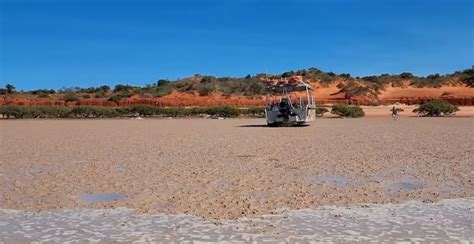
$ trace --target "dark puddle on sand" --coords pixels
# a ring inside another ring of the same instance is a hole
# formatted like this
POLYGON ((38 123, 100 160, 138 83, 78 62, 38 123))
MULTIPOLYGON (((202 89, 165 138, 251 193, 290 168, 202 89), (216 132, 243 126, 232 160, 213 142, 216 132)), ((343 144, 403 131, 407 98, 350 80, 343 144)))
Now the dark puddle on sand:
POLYGON ((304 177, 305 180, 311 183, 318 184, 325 184, 332 185, 340 187, 345 187, 349 186, 350 182, 345 176, 335 175, 326 175, 322 176, 308 176, 304 177))
POLYGON ((226 190, 230 189, 233 185, 233 183, 229 181, 221 180, 222 181, 217 181, 216 183, 216 187, 221 190, 226 190))
POLYGON ((404 178, 400 180, 400 181, 389 184, 385 186, 387 190, 384 195, 389 198, 395 198, 398 194, 399 191, 413 191, 421 189, 424 187, 424 184, 416 179, 412 178, 404 178))
POLYGON ((398 183, 390 184, 388 187, 388 189, 393 190, 414 190, 421 189, 422 187, 422 185, 413 183, 402 182, 398 183))
POLYGON ((423 183, 415 179, 411 178, 405 178, 398 182, 387 185, 387 189, 392 190, 408 190, 406 191, 417 190, 423 188, 423 183))
POLYGON ((80 200, 87 203, 94 203, 111 202, 120 200, 126 197, 126 195, 122 193, 104 193, 100 194, 83 194, 79 196, 79 200, 80 200))
POLYGON ((29 173, 32 175, 35 175, 40 174, 44 172, 44 170, 39 168, 32 168, 29 173))

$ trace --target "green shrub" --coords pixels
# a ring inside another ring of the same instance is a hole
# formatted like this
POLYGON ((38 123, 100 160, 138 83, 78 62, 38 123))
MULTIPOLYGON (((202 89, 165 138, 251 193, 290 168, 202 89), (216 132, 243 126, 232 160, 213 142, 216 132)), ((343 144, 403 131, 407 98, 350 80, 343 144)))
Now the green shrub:
POLYGON ((212 93, 214 89, 212 86, 213 85, 205 84, 200 84, 197 89, 199 96, 206 96, 212 93))
POLYGON ((461 81, 465 83, 466 85, 470 87, 474 87, 474 68, 469 68, 471 69, 467 69, 461 72, 461 81))
POLYGON ((442 100, 432 100, 434 101, 427 102, 421 105, 417 108, 412 111, 423 116, 433 116, 450 115, 460 110, 457 106, 453 105, 446 101, 442 100))
POLYGON ((7 118, 66 118, 70 116, 71 107, 62 106, 0 106, 0 114, 7 118))
POLYGON ((360 107, 356 106, 351 106, 347 105, 337 104, 338 105, 333 105, 331 110, 331 114, 335 114, 341 117, 348 117, 355 118, 362 117, 366 114, 365 113, 360 107))
POLYGON ((134 105, 130 107, 129 107, 127 112, 129 113, 133 113, 133 114, 137 113, 141 116, 146 117, 154 115, 159 115, 159 108, 154 106, 146 105, 134 105))
POLYGON ((38 89, 36 90, 31 90, 30 93, 34 95, 39 95, 43 93, 48 94, 54 94, 55 92, 55 90, 51 89, 38 89))
POLYGON ((102 98, 106 97, 106 94, 104 90, 101 90, 97 92, 94 97, 97 98, 102 98))
POLYGON ((38 106, 37 108, 41 111, 45 119, 46 118, 69 118, 72 109, 71 107, 59 106, 38 106))
POLYGON ((65 94, 63 98, 64 101, 66 102, 79 101, 79 99, 76 93, 72 92, 69 92, 65 94))
POLYGON ((242 115, 254 117, 264 117, 265 115, 265 108, 263 107, 252 107, 250 108, 240 109, 240 114, 242 115))
POLYGON ((1 113, 4 117, 9 118, 13 117, 14 118, 23 118, 25 112, 22 108, 24 107, 16 106, 1 106, 0 109, 0 115, 1 113))
POLYGON ((240 115, 239 109, 233 107, 225 106, 221 106, 219 107, 214 107, 206 108, 202 109, 203 113, 206 114, 213 116, 224 117, 236 117, 240 115))
POLYGON ((98 106, 77 106, 72 108, 70 112, 72 116, 72 117, 79 118, 110 118, 117 117, 121 115, 116 109, 98 106))
POLYGON ((82 98, 87 99, 92 97, 88 94, 84 94, 83 96, 82 94, 82 98))
POLYGON ((117 84, 113 90, 115 92, 125 91, 129 91, 133 89, 134 87, 129 85, 117 84))
POLYGON ((160 82, 160 84, 157 88, 156 87, 152 93, 152 96, 155 97, 162 97, 171 94, 173 87, 171 85, 167 84, 163 84, 162 86, 160 82))
POLYGON ((40 93, 38 96, 38 98, 50 98, 49 94, 47 93, 40 93))
POLYGON ((409 72, 404 72, 399 75, 401 79, 408 80, 406 79, 411 79, 415 76, 411 73, 409 72))
POLYGON ((116 103, 123 99, 127 98, 131 95, 128 92, 124 91, 123 92, 119 92, 114 94, 108 98, 108 101, 116 102, 116 103))
POLYGON ((214 116, 225 117, 236 117, 243 113, 239 109, 231 107, 224 106, 204 108, 161 108, 153 106, 147 105, 136 105, 126 108, 121 108, 125 111, 121 114, 127 113, 128 114, 137 114, 144 117, 155 116, 172 117, 176 117, 197 116, 203 114, 214 116))
POLYGON ((6 84, 5 89, 6 89, 6 93, 8 94, 12 94, 16 92, 16 88, 12 85, 10 84, 6 84))
POLYGON ((0 113, 9 118, 13 117, 14 118, 110 118, 120 116, 117 110, 113 108, 102 107, 98 106, 77 106, 73 107, 61 106, 2 106, 0 109, 0 113))
POLYGON ((105 118, 124 117, 136 114, 145 117, 155 116, 168 117, 177 117, 198 116, 206 114, 215 117, 236 117, 240 115, 255 116, 264 116, 264 108, 257 107, 253 108, 238 109, 233 107, 223 106, 204 108, 164 108, 148 105, 134 105, 129 107, 121 107, 117 108, 97 106, 34 106, 0 106, 0 114, 7 118, 105 118))
POLYGON ((111 96, 108 98, 108 101, 116 102, 116 103, 120 101, 122 98, 123 100, 123 97, 118 95, 119 94, 115 94, 111 96))
POLYGON ((325 114, 324 113, 330 112, 329 111, 327 108, 323 107, 317 107, 316 110, 316 115, 321 117, 325 114))
POLYGON ((157 81, 156 84, 157 87, 166 86, 168 86, 170 83, 170 81, 165 79, 161 79, 157 81))

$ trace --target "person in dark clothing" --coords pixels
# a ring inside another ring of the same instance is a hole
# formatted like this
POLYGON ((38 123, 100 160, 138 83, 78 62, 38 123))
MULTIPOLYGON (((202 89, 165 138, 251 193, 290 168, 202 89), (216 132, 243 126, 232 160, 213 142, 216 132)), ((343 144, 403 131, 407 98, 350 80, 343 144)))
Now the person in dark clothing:
POLYGON ((289 119, 290 111, 290 105, 288 99, 284 98, 280 100, 279 108, 281 115, 284 119, 286 121, 290 120, 289 119))
POLYGON ((392 116, 392 117, 394 121, 397 120, 398 116, 398 110, 394 105, 392 109, 391 108, 392 116))

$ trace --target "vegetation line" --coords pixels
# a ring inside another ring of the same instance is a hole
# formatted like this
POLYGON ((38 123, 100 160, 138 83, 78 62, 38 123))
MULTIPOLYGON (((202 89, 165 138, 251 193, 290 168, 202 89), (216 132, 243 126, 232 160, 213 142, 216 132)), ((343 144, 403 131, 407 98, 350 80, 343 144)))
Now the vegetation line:
MULTIPOLYGON (((5 119, 16 118, 14 119, 31 118, 74 118, 78 119, 97 118, 147 117, 211 117, 215 118, 220 117, 229 118, 242 116, 243 117, 264 117, 265 113, 265 108, 261 107, 239 108, 227 106, 208 107, 200 108, 165 108, 148 105, 135 105, 127 107, 82 106, 29 106, 7 105, 5 106, 0 106, 0 115, 5 119)), ((436 116, 451 115, 460 110, 457 107, 444 100, 435 100, 424 103, 412 111, 422 116, 436 116)), ((365 116, 363 109, 358 106, 353 106, 337 104, 331 107, 331 113, 340 117, 347 117, 356 118, 365 116)), ((329 111, 327 107, 316 107, 316 114, 320 117, 329 111)))
POLYGON ((325 72, 316 68, 309 68, 296 71, 290 71, 279 74, 258 74, 254 76, 248 75, 244 77, 219 77, 197 74, 191 77, 172 81, 161 79, 154 83, 143 86, 134 86, 126 84, 118 84, 113 88, 107 85, 86 88, 74 87, 57 90, 49 89, 42 89, 27 91, 17 91, 12 84, 7 84, 4 88, 0 88, 0 94, 7 95, 16 93, 44 99, 56 98, 59 92, 61 99, 67 102, 77 101, 81 99, 98 98, 106 99, 111 102, 117 102, 135 95, 158 98, 169 94, 173 91, 195 93, 201 96, 206 96, 212 93, 218 93, 227 96, 235 95, 248 96, 267 95, 265 79, 274 79, 287 78, 293 76, 302 76, 303 80, 311 82, 318 82, 323 85, 329 85, 336 82, 339 89, 338 93, 344 94, 347 99, 356 96, 376 97, 383 89, 385 85, 400 86, 409 85, 415 87, 438 87, 451 84, 461 84, 470 87, 474 87, 474 68, 443 75, 433 74, 423 77, 407 72, 399 74, 383 74, 376 76, 355 77, 346 73, 337 74, 332 72, 325 72))
POLYGON ((147 105, 136 105, 128 107, 114 107, 92 106, 74 106, 70 107, 66 106, 23 106, 9 105, 0 107, 0 113, 5 118, 14 118, 18 119, 25 118, 76 118, 80 119, 91 118, 109 118, 132 117, 206 117, 236 117, 240 116, 253 117, 263 117, 264 113, 264 108, 238 108, 225 106, 202 108, 164 108, 147 105))

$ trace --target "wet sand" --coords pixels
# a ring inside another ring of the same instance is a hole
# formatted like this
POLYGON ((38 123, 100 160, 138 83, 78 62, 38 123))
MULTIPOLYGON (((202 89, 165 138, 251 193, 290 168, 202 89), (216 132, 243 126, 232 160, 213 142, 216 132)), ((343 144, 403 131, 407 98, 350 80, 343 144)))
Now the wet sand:
POLYGON ((347 206, 358 203, 395 203, 416 200, 427 203, 448 198, 465 198, 474 196, 474 165, 473 158, 474 118, 402 118, 395 122, 388 118, 322 119, 307 127, 289 128, 266 128, 262 119, 236 119, 216 120, 194 119, 95 120, 0 120, 1 145, 0 172, 0 208, 34 211, 62 208, 112 208, 125 207, 144 213, 186 214, 221 220, 260 216, 277 212, 283 208, 297 210, 329 205, 347 206))

